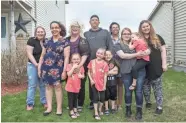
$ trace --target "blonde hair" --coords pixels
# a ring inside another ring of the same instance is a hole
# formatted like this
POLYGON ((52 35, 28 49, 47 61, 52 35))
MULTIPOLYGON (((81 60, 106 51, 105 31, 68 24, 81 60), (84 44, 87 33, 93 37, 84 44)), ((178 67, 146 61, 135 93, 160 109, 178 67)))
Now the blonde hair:
POLYGON ((153 46, 153 47, 157 49, 161 46, 160 41, 157 35, 156 34, 154 29, 150 21, 146 20, 144 20, 140 22, 139 28, 139 32, 142 37, 146 40, 146 38, 145 38, 143 33, 142 30, 142 25, 145 23, 149 24, 150 28, 150 30, 149 34, 150 40, 153 46))
POLYGON ((141 33, 135 32, 132 33, 132 34, 137 36, 137 37, 141 38, 143 37, 139 34, 141 33))
MULTIPOLYGON (((124 41, 122 37, 124 31, 128 31, 131 35, 132 33, 132 32, 130 28, 126 27, 122 29, 121 34, 121 38, 120 43, 124 43, 122 42, 124 41)), ((129 41, 130 43, 131 38, 129 41)))
POLYGON ((70 35, 72 34, 71 29, 72 26, 79 26, 80 30, 80 36, 84 38, 83 31, 84 27, 83 23, 82 25, 79 21, 72 21, 72 22, 69 27, 69 31, 70 35))

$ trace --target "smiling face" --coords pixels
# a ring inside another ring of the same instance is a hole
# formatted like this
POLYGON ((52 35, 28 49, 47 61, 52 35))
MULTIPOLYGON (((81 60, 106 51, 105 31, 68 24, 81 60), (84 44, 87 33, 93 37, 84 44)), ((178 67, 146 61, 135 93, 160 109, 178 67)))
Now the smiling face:
POLYGON ((72 35, 79 35, 80 33, 80 26, 76 26, 75 25, 71 26, 71 31, 72 35))
POLYGON ((106 51, 105 59, 106 61, 110 61, 111 60, 113 56, 111 52, 112 51, 106 51))
POLYGON ((99 24, 100 23, 98 18, 96 17, 94 17, 90 19, 90 24, 93 29, 94 29, 98 28, 99 24))
POLYGON ((79 64, 81 60, 80 55, 78 54, 73 54, 71 60, 72 64, 79 64))
POLYGON ((122 36, 121 34, 123 40, 129 42, 131 39, 131 32, 127 30, 123 30, 122 32, 122 36))
POLYGON ((52 23, 50 29, 51 27, 51 32, 53 36, 57 36, 60 35, 61 29, 59 25, 60 24, 54 23, 52 23))
POLYGON ((43 40, 45 36, 45 30, 44 29, 39 27, 39 29, 38 27, 35 34, 38 40, 43 40))
POLYGON ((113 24, 115 25, 112 25, 111 30, 112 34, 117 35, 119 34, 119 26, 117 24, 113 24))
POLYGON ((151 33, 150 32, 150 24, 145 22, 145 24, 144 22, 141 26, 141 29, 142 33, 147 34, 151 33))
POLYGON ((98 49, 96 53, 96 56, 98 60, 100 60, 104 59, 105 55, 105 50, 101 49, 98 49))

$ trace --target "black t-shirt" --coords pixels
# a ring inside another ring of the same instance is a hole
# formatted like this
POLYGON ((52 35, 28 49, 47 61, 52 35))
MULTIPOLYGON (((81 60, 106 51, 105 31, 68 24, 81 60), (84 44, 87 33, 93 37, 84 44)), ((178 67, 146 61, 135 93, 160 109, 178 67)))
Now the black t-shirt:
MULTIPOLYGON (((116 75, 108 75, 107 78, 107 86, 115 86, 116 84, 116 75)), ((118 67, 118 66, 117 62, 113 59, 108 63, 109 68, 109 72, 111 70, 116 66, 118 67)))
MULTIPOLYGON (((37 38, 32 37, 28 40, 27 45, 28 45, 32 47, 33 47, 33 55, 37 63, 39 63, 39 60, 42 52, 42 48, 40 42, 37 38)), ((29 59, 27 60, 30 62, 31 62, 29 59)))
MULTIPOLYGON (((149 48, 151 49, 150 59, 150 63, 146 66, 146 74, 148 79, 150 80, 154 80, 158 78, 162 75, 163 71, 162 67, 162 63, 161 52, 160 48, 154 48, 154 47, 150 41, 151 40, 147 40, 149 48)), ((165 45, 165 41, 164 40, 161 36, 157 35, 160 41, 161 46, 165 45)))

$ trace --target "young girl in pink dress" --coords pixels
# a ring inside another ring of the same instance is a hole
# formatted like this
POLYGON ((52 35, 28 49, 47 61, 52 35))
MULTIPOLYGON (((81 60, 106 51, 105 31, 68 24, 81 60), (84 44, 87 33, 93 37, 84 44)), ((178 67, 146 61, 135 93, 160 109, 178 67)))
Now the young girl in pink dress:
POLYGON ((91 87, 93 94, 93 98, 94 108, 95 112, 94 117, 96 120, 101 120, 100 115, 103 115, 102 108, 103 104, 105 100, 105 94, 107 78, 107 74, 109 70, 109 69, 108 65, 106 61, 104 61, 105 53, 106 50, 102 48, 99 48, 96 53, 96 59, 91 60, 89 64, 88 65, 88 75, 90 79, 91 87), (99 107, 99 113, 98 110, 98 101, 100 102, 99 107))
POLYGON ((67 82, 65 89, 67 91, 68 99, 68 104, 70 112, 70 114, 69 114, 71 118, 76 118, 80 115, 77 110, 77 102, 78 94, 80 90, 81 86, 81 79, 85 78, 84 77, 84 69, 82 66, 77 73, 77 71, 76 68, 77 70, 78 66, 79 62, 80 64, 81 58, 80 54, 76 53, 74 53, 73 55, 72 53, 71 59, 71 63, 67 65, 67 68, 66 69, 68 77, 67 82))

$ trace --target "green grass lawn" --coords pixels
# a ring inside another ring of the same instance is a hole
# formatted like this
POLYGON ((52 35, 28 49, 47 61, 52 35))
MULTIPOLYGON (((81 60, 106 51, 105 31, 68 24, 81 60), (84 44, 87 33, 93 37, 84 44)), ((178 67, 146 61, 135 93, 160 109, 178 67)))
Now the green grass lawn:
MULTIPOLYGON (((89 103, 88 92, 88 82, 86 85, 86 96, 84 108, 83 112, 82 112, 80 117, 76 119, 71 119, 68 115, 68 110, 66 109, 67 105, 67 101, 66 92, 64 91, 63 113, 62 117, 56 116, 55 113, 56 109, 56 105, 54 102, 53 106, 53 110, 52 114, 49 115, 44 117, 42 113, 43 113, 44 110, 39 101, 39 94, 37 91, 36 99, 35 103, 36 101, 35 107, 33 111, 27 111, 25 110, 26 96, 26 92, 23 92, 19 94, 15 95, 8 95, 1 98, 1 114, 2 122, 57 122, 93 122, 97 121, 93 118, 93 111, 87 109, 89 103)), ((186 121, 186 74, 182 72, 176 72, 172 70, 170 70, 164 74, 163 88, 164 98, 164 109, 163 114, 158 116, 154 116, 155 106, 155 102, 153 94, 152 96, 153 108, 150 110, 145 109, 145 106, 143 109, 143 121, 147 122, 160 121, 172 122, 177 121, 186 121)), ((133 114, 131 119, 126 119, 124 115, 124 111, 125 109, 119 111, 115 114, 112 114, 108 116, 102 116, 102 118, 101 122, 126 122, 135 121, 135 101, 133 98, 133 103, 132 110, 133 114)))

